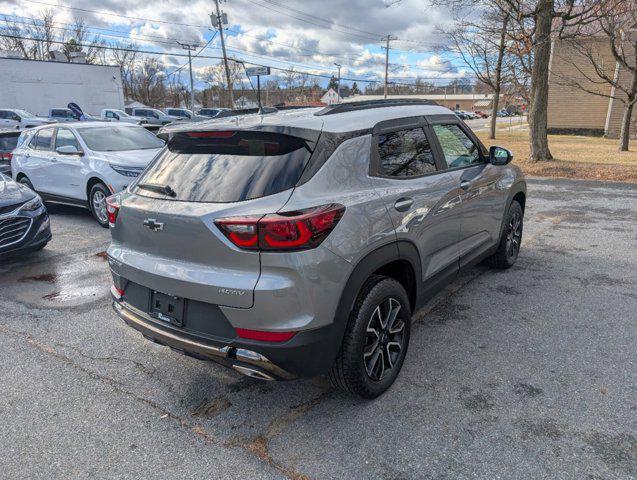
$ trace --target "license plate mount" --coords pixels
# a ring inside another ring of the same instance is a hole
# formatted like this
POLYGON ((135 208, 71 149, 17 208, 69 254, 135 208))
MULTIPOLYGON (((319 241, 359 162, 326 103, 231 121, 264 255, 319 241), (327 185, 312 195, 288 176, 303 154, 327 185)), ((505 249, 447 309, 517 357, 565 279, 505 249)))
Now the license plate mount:
POLYGON ((165 322, 182 328, 184 324, 183 318, 184 308, 184 298, 170 295, 160 292, 151 290, 150 301, 150 307, 149 312, 151 316, 165 322))

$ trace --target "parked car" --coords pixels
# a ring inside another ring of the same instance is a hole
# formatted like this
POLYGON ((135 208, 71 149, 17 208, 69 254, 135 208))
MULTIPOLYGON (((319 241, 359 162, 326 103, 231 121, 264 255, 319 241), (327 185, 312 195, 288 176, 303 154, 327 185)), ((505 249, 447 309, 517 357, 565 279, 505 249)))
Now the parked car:
POLYGON ((0 131, 0 173, 7 175, 11 175, 11 162, 13 150, 16 148, 21 132, 17 130, 8 130, 4 131, 0 131))
POLYGON ((489 114, 486 113, 482 111, 475 111, 474 113, 480 118, 485 119, 489 117, 489 114))
POLYGON ((203 108, 197 111, 198 115, 210 118, 214 118, 218 116, 223 112, 229 111, 231 109, 225 108, 203 108))
POLYGON ((146 119, 142 117, 131 116, 124 111, 119 109, 103 109, 101 112, 101 119, 109 121, 117 121, 125 123, 129 123, 137 125, 142 125, 148 123, 146 119))
POLYGON ((66 122, 77 121, 77 117, 70 109, 66 108, 54 108, 49 110, 49 120, 53 122, 66 122))
POLYGON ((24 110, 16 109, 0 109, 0 129, 5 128, 24 129, 51 123, 50 121, 45 118, 38 117, 24 110))
POLYGON ((175 121, 184 120, 179 117, 165 114, 165 113, 157 109, 145 107, 143 108, 126 108, 125 110, 128 114, 133 116, 142 118, 146 120, 148 124, 153 125, 166 125, 175 121))
POLYGON ((467 120, 468 118, 466 112, 459 110, 454 110, 453 112, 456 116, 462 120, 467 120))
POLYGON ((497 116, 500 117, 506 117, 510 116, 506 109, 502 109, 497 112, 497 116))
POLYGON ((185 108, 165 108, 165 113, 169 115, 178 117, 182 120, 189 121, 193 121, 195 122, 207 120, 210 118, 208 117, 195 114, 190 110, 185 108))
POLYGON ((0 259, 7 256, 42 249, 51 240, 50 222, 46 209, 38 195, 26 186, 15 182, 8 176, 0 173, 0 259))
POLYGON ((77 122, 72 124, 40 127, 25 131, 25 136, 14 151, 11 165, 13 178, 38 192, 46 202, 63 203, 88 208, 101 226, 108 227, 105 199, 112 194, 124 189, 146 166, 164 146, 164 142, 142 127, 123 123, 97 122, 77 122))
POLYGON ((112 240, 107 252, 113 279, 112 294, 116 313, 146 337, 198 358, 219 361, 246 375, 267 380, 308 377, 328 372, 334 385, 364 397, 377 397, 391 385, 401 369, 410 339, 411 314, 462 269, 485 259, 496 268, 507 268, 515 264, 521 242, 526 186, 520 169, 510 164, 512 154, 499 146, 488 149, 452 111, 428 102, 372 101, 262 115, 254 114, 196 124, 174 125, 167 147, 126 191, 108 198, 107 204, 112 240))

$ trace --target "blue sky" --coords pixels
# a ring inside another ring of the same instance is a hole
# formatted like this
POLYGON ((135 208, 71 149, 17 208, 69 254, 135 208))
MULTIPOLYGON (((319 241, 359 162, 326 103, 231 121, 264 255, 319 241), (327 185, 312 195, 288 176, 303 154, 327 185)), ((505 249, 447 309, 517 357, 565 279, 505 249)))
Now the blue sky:
MULTIPOLYGON (((342 64, 342 77, 369 79, 382 79, 384 72, 383 36, 389 34, 394 38, 390 52, 390 79, 410 83, 417 75, 438 83, 467 74, 458 63, 435 52, 435 47, 440 41, 436 28, 448 21, 448 11, 431 7, 423 0, 320 0, 228 0, 221 5, 229 20, 226 32, 229 54, 237 59, 305 72, 328 75, 337 72, 334 63, 342 64)), ((133 1, 123 0, 0 0, 0 13, 14 15, 13 20, 21 21, 46 9, 54 10, 57 31, 61 34, 80 18, 105 40, 125 42, 132 40, 143 49, 166 52, 161 59, 172 69, 184 64, 184 60, 169 53, 184 53, 176 41, 192 42, 204 46, 212 36, 209 16, 214 6, 213 0, 198 0, 186 2, 182 0, 133 1)), ((218 35, 200 54, 207 56, 222 55, 218 35)), ((198 58, 193 62, 197 78, 215 60, 198 58)), ((185 81, 187 76, 184 68, 181 78, 185 81)))

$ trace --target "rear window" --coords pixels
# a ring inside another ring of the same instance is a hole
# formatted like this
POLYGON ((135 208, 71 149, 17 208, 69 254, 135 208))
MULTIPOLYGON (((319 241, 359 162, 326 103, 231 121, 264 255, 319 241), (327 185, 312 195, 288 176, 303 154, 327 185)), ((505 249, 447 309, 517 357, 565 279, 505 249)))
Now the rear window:
POLYGON ((5 134, 0 134, 0 152, 6 152, 10 153, 16 148, 20 133, 16 132, 17 133, 5 134))
POLYGON ((292 136, 267 132, 244 131, 178 133, 171 139, 166 148, 137 182, 136 194, 164 198, 162 194, 155 193, 139 186, 147 184, 169 187, 174 192, 173 199, 182 201, 226 203, 259 198, 283 191, 296 185, 311 155, 310 147, 304 139, 292 136))

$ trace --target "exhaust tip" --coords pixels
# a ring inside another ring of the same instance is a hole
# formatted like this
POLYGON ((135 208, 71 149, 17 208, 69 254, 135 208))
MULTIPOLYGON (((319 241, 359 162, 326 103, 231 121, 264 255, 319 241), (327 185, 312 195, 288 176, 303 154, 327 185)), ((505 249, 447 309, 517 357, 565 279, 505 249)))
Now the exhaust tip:
POLYGON ((274 381, 275 378, 262 371, 252 368, 241 365, 235 364, 231 367, 243 375, 261 380, 270 381, 274 381))

